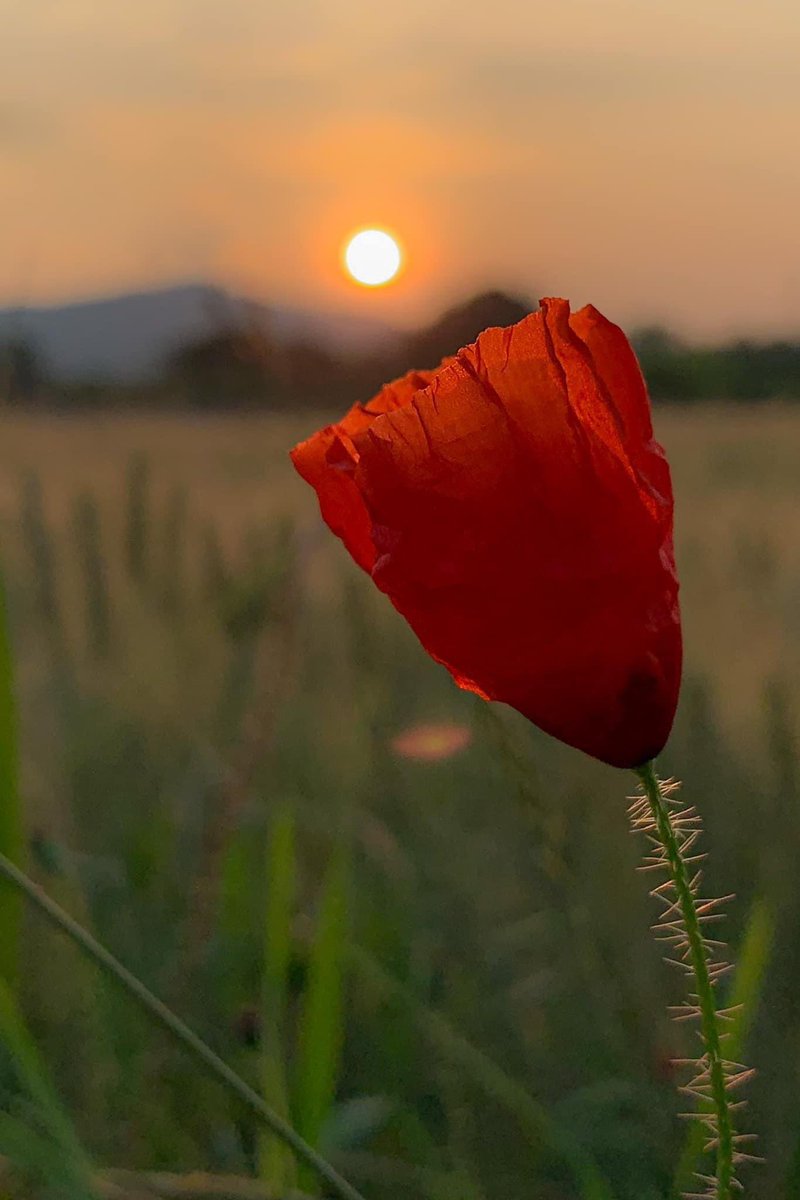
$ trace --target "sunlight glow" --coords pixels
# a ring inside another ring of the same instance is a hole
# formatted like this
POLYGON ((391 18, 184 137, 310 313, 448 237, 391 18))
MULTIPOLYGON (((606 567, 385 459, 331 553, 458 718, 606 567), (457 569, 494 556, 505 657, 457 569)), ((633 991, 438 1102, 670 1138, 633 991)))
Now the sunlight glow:
POLYGON ((384 230, 376 229, 364 229, 355 234, 348 242, 345 250, 344 259, 346 269, 355 281, 365 286, 374 287, 384 285, 396 277, 402 262, 401 250, 396 240, 384 230))

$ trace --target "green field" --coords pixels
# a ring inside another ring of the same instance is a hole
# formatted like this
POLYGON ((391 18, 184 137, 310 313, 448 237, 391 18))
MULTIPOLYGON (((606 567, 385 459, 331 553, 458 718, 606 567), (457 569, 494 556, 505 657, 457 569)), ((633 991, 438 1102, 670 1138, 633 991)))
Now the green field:
MULTIPOLYGON (((669 1021, 665 1006, 681 1000, 681 980, 661 960, 648 928, 656 915, 627 825, 625 798, 635 781, 550 741, 511 712, 460 693, 319 522, 314 495, 292 472, 285 451, 324 418, 73 418, 4 416, 0 441, 0 521, 17 674, 27 863, 35 877, 262 1091, 372 1200, 664 1200, 677 1194, 689 1133, 671 1059, 693 1047, 694 1031, 669 1021), (442 762, 403 756, 392 740, 411 726, 445 721, 470 729, 471 745, 442 762)), ((800 411, 724 407, 658 412, 656 425, 673 463, 686 648, 683 700, 661 770, 680 776, 706 818, 709 894, 736 892, 724 933, 745 967, 728 985, 745 1004, 736 1032, 743 1059, 759 1068, 742 1125, 758 1134, 766 1165, 747 1169, 746 1195, 771 1200, 800 1196, 800 758, 800 411)), ((314 1183, 70 946, 25 913, 19 975, 0 996, 0 1152, 19 1195, 85 1197, 97 1183, 118 1196, 284 1197, 319 1194, 314 1183)), ((2 929, 13 934, 14 914, 0 910, 2 929)))

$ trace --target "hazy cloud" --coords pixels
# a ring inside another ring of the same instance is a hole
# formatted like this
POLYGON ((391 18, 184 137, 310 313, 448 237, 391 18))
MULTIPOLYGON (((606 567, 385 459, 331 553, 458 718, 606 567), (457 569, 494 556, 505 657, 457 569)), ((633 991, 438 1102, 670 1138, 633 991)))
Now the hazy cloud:
MULTIPOLYGON (((481 8, 443 0, 411 0, 390 9, 371 0, 141 0, 135 5, 86 0, 0 0, 0 134, 6 219, 0 226, 0 261, 15 262, 22 244, 32 263, 26 286, 36 298, 206 272, 311 303, 367 303, 347 291, 335 263, 339 240, 350 226, 369 219, 393 224, 408 242, 410 267, 402 284, 369 301, 407 320, 448 293, 490 281, 528 288, 533 280, 611 305, 621 316, 662 317, 701 331, 759 323, 765 328, 793 325, 800 300, 800 252, 794 230, 800 199, 800 158, 796 150, 800 97, 800 11, 795 0, 760 0, 758 5, 718 0, 499 0, 481 8)), ((12 271, 1 285, 8 299, 20 285, 12 271)))

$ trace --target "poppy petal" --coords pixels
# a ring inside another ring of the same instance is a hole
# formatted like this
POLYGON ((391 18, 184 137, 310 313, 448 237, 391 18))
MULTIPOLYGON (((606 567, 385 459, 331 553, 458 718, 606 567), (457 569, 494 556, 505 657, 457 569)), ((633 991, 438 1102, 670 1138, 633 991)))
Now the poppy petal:
POLYGON ((346 543, 369 536, 374 556, 359 558, 413 628, 430 655, 447 666, 460 686, 512 705, 545 730, 613 765, 635 766, 658 753, 672 724, 680 676, 681 642, 672 541, 672 500, 668 468, 642 408, 641 384, 629 357, 615 364, 616 328, 584 309, 576 323, 565 301, 551 300, 511 329, 489 329, 397 404, 387 404, 351 436, 342 429, 338 454, 326 451, 327 472, 347 466, 347 479, 363 506, 342 535, 346 543))

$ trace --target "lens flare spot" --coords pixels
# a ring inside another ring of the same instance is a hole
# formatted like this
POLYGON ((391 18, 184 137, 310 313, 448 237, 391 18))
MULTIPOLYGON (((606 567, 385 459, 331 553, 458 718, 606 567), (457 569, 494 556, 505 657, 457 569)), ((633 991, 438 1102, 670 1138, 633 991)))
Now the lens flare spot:
POLYGON ((449 758, 462 751, 471 743, 472 735, 468 727, 451 723, 430 723, 416 725, 403 730, 392 738, 390 744, 392 751, 399 757, 420 761, 439 761, 449 758))

